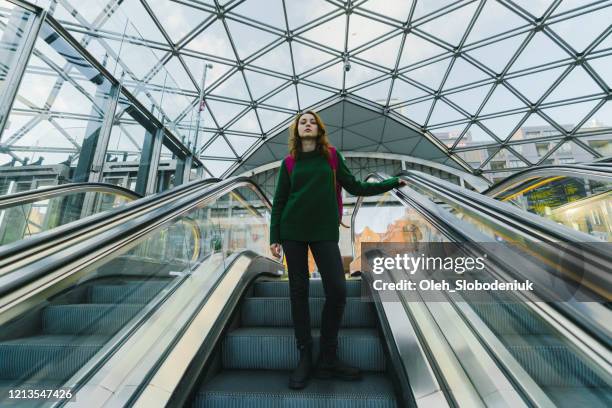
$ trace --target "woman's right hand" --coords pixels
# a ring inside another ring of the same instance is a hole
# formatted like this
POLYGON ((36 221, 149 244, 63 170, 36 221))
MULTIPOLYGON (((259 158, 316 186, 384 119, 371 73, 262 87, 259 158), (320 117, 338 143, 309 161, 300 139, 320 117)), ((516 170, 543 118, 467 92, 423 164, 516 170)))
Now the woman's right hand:
POLYGON ((273 256, 277 258, 280 258, 281 246, 279 243, 275 243, 270 245, 270 249, 273 256))

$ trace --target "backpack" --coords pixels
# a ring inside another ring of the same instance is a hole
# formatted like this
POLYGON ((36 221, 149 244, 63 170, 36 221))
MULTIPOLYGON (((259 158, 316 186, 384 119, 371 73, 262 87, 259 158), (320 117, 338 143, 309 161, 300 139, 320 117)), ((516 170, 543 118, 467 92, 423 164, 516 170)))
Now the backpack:
MULTIPOLYGON (((328 162, 333 171, 334 183, 336 187, 336 196, 338 205, 339 219, 341 225, 348 228, 349 227, 342 222, 343 209, 342 190, 342 186, 337 181, 336 177, 336 173, 338 166, 339 162, 337 152, 334 146, 330 146, 329 149, 330 155, 328 159, 328 162)), ((285 159, 285 164, 290 177, 295 165, 296 161, 291 155, 287 155, 285 159)))

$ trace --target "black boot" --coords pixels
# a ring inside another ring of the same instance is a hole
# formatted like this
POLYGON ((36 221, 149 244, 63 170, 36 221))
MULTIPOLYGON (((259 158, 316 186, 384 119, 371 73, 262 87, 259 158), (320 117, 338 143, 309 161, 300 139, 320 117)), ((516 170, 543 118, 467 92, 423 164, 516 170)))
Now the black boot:
POLYGON ((301 389, 305 387, 310 376, 312 371, 312 346, 304 346, 300 348, 300 359, 297 366, 291 374, 289 381, 289 388, 296 389, 301 389))
POLYGON ((326 353, 322 352, 319 357, 314 374, 316 378, 323 379, 336 378, 348 381, 355 381, 361 379, 361 372, 359 368, 351 366, 341 361, 337 356, 336 352, 326 353))

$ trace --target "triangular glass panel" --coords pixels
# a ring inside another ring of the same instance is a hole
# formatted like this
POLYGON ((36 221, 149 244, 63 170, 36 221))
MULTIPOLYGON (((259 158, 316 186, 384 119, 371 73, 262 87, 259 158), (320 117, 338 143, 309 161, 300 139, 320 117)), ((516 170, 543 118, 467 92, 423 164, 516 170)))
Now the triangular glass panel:
POLYGON ((383 73, 379 71, 370 68, 355 62, 351 62, 351 70, 346 73, 346 88, 348 89, 356 86, 373 79, 380 77, 383 73))
POLYGON ((241 156, 252 146, 257 143, 261 139, 251 137, 235 135, 230 134, 226 134, 226 137, 238 155, 241 156))
POLYGON ((513 142, 521 140, 550 137, 560 137, 561 133, 544 119, 536 113, 532 113, 529 117, 513 135, 509 140, 513 142))
POLYGON ((402 54, 400 60, 399 67, 402 68, 428 59, 432 57, 446 53, 447 51, 431 42, 413 34, 408 34, 405 39, 402 54))
POLYGON ((444 95, 445 97, 459 106, 466 111, 471 114, 475 114, 478 108, 479 108, 492 86, 491 84, 473 88, 463 91, 444 95))
POLYGON ((527 106, 506 88, 503 84, 498 84, 481 112, 482 116, 490 113, 506 111, 518 108, 523 108, 527 106))
POLYGON ((576 66, 551 93, 544 101, 546 102, 551 102, 575 98, 583 96, 602 93, 603 91, 582 67, 576 66))
MULTIPOLYGON (((229 70, 233 68, 231 65, 224 64, 217 62, 215 62, 212 69, 207 69, 206 78, 206 83, 205 85, 207 89, 221 77, 225 75, 229 70)), ((184 55, 180 55, 195 79, 200 84, 202 78, 205 60, 184 55)))
POLYGON ((342 83, 344 71, 344 65, 341 61, 328 67, 314 74, 305 78, 309 81, 328 86, 338 89, 342 88, 342 83))
POLYGON ((514 144, 511 145, 512 149, 518 153, 525 158, 528 162, 532 164, 536 164, 545 156, 546 156, 551 149, 558 144, 558 141, 554 140, 550 141, 534 142, 530 143, 514 144))
MULTIPOLYGON (((52 124, 49 120, 42 120, 20 138, 11 145, 14 146, 29 146, 34 150, 37 148, 65 148, 77 150, 81 146, 77 147, 71 142, 61 133, 59 129, 52 124)), ((82 137, 77 140, 77 143, 82 143, 82 137)), ((69 128, 66 133, 71 133, 69 128)), ((36 160, 34 157, 32 160, 36 160)))
POLYGON ((608 157, 612 156, 612 138, 608 135, 602 135, 598 136, 584 136, 579 138, 583 143, 588 145, 592 149, 604 157, 608 157))
POLYGON ((545 34, 542 32, 537 32, 523 50, 510 68, 510 72, 514 72, 528 68, 545 64, 555 61, 563 60, 569 58, 570 56, 545 34))
POLYGON ((412 120, 418 124, 423 125, 428 115, 432 105, 433 100, 428 100, 426 101, 417 103, 394 109, 393 110, 402 115, 412 120))
POLYGON ((236 122, 229 127, 230 130, 247 132, 260 134, 261 131, 257 117, 254 111, 250 110, 236 122))
MULTIPOLYGON (((385 123, 391 121, 387 121, 383 116, 378 116, 373 119, 367 120, 362 121, 347 127, 347 129, 356 131, 354 132, 367 135, 371 138, 377 140, 383 140, 383 130, 385 130, 385 123)), ((393 138, 397 140, 398 135, 393 138)), ((385 131, 385 134, 389 133, 385 131)))
MULTIPOLYGON (((165 66, 171 77, 171 81, 174 85, 171 83, 166 85, 168 86, 181 88, 182 89, 196 92, 196 89, 193 83, 189 77, 183 66, 177 57, 172 57, 165 65, 165 66)), ((201 86, 201 78, 195 77, 194 75, 194 79, 198 82, 198 86, 201 86)))
POLYGON ((316 26, 301 34, 300 36, 321 45, 340 51, 344 50, 344 45, 346 21, 346 15, 341 15, 323 24, 316 26))
POLYGON ((208 99, 207 104, 212 114, 215 118, 218 124, 223 127, 236 116, 246 108, 246 106, 239 104, 230 103, 214 100, 208 99))
MULTIPOLYGON (((300 75, 305 72, 320 65, 330 61, 336 57, 331 54, 302 44, 296 41, 291 43, 291 47, 293 54, 293 60, 295 65, 296 75, 300 75)), ((289 64, 290 60, 285 63, 289 64)))
POLYGON ((612 57, 609 56, 607 57, 598 58, 589 60, 588 63, 604 81, 605 81, 609 88, 612 88, 612 57))
POLYGON ((220 135, 218 135, 211 144, 206 147, 202 154, 205 156, 219 157, 230 158, 234 158, 235 156, 230 147, 223 137, 220 135))
POLYGON ((388 68, 394 68, 396 63, 401 43, 401 35, 396 35, 396 36, 368 49, 355 55, 360 58, 388 68))
POLYGON ((377 141, 374 141, 367 138, 354 132, 347 130, 349 129, 344 129, 343 144, 342 148, 346 150, 355 150, 366 147, 370 147, 377 144, 377 141))
POLYGON ((447 7, 451 4, 455 2, 454 0, 440 0, 436 1, 417 1, 413 18, 414 21, 422 17, 430 14, 443 8, 447 7))
POLYGON ((335 10, 338 10, 338 8, 325 0, 312 0, 307 2, 293 1, 289 2, 285 1, 286 11, 290 29, 293 30, 335 10))
POLYGON ((249 25, 243 24, 230 19, 226 19, 226 24, 228 25, 228 29, 239 56, 241 60, 244 60, 251 55, 279 38, 279 37, 266 31, 257 29, 249 25))
POLYGON ((246 69, 244 71, 247 81, 250 90, 252 94, 254 99, 258 99, 273 90, 279 87, 287 82, 287 81, 271 75, 267 75, 254 71, 246 69))
POLYGON ((612 18, 612 13, 600 10, 576 16, 548 26, 551 29, 572 46, 575 51, 582 52, 602 33, 607 29, 612 18))
POLYGON ((406 82, 399 78, 394 81, 390 104, 391 105, 399 103, 427 95, 426 92, 406 82))
POLYGON ((410 154, 421 140, 424 137, 420 136, 419 137, 403 138, 383 142, 383 146, 390 150, 390 152, 397 154, 410 154))
POLYGON ((472 3, 445 14, 419 26, 419 29, 424 31, 445 42, 453 46, 458 45, 465 32, 464 27, 467 27, 475 12, 477 3, 472 3))
POLYGON ((133 2, 122 2, 118 10, 113 13, 109 12, 105 17, 109 18, 103 27, 112 31, 117 32, 116 28, 122 28, 119 32, 123 32, 123 27, 127 19, 129 24, 133 26, 133 31, 137 32, 137 37, 166 44, 166 40, 142 5, 141 1, 133 2), (138 18, 129 18, 126 16, 138 16, 138 18))
POLYGON ((466 43, 470 44, 497 35, 528 24, 527 21, 520 17, 503 5, 496 1, 486 2, 482 10, 467 39, 466 43))
POLYGON ((539 99, 566 69, 566 66, 554 69, 538 72, 534 74, 523 76, 521 76, 507 80, 517 90, 529 100, 534 103, 539 100, 539 99))
POLYGON ((485 46, 474 49, 466 52, 471 56, 488 67, 493 71, 497 73, 501 73, 521 44, 527 35, 525 34, 520 34, 504 40, 492 43, 485 46), (500 49, 505 51, 500 53, 500 49))
POLYGON ((81 90, 77 89, 71 82, 65 81, 61 86, 52 106, 53 110, 61 112, 79 113, 87 115, 93 114, 99 117, 101 117, 102 112, 98 111, 104 107, 101 106, 96 106, 98 109, 97 115, 92 108, 93 104, 92 103, 81 90))
POLYGON ((405 73, 403 75, 424 85, 435 91, 440 87, 441 81, 445 73, 450 62, 450 59, 446 59, 405 73))
POLYGON ((514 0, 517 4, 528 12, 533 16, 537 18, 542 16, 545 11, 549 8, 552 3, 552 0, 541 0, 537 1, 529 0, 514 0))
POLYGON ((185 45, 186 49, 199 52, 216 57, 220 57, 235 60, 236 58, 223 25, 220 21, 217 20, 185 45))
POLYGON ((585 124, 581 126, 580 131, 586 131, 592 130, 595 128, 612 128, 612 101, 608 101, 598 109, 588 120, 585 124))
POLYGON ((261 102, 265 104, 286 109, 290 109, 297 110, 298 108, 296 91, 296 87, 293 85, 291 85, 278 92, 269 98, 261 102))
POLYGON ((175 44, 179 42, 183 37, 196 27, 203 23, 211 14, 198 8, 186 6, 182 4, 173 2, 166 0, 149 0, 148 3, 155 15, 175 44))
MULTIPOLYGON (((354 125, 361 122, 375 119, 382 117, 379 112, 361 107, 351 103, 343 103, 343 110, 339 110, 338 114, 326 121, 337 124, 341 121, 342 125, 346 127, 354 125)), ((328 117, 326 109, 324 117, 328 117)))
POLYGON ((503 148, 488 162, 486 167, 492 170, 503 170, 519 168, 528 166, 527 164, 520 159, 510 150, 506 148, 503 148))
POLYGON ((428 125, 435 125, 439 124, 458 120, 465 119, 465 116, 441 100, 438 100, 435 104, 432 114, 428 123, 428 125))
POLYGON ((490 76, 469 62, 462 58, 456 58, 450 73, 444 85, 445 90, 490 78, 490 76))
POLYGON ((294 116, 290 114, 271 110, 259 108, 257 110, 258 116, 261 122, 264 132, 267 132, 271 129, 283 122, 293 117, 294 116))
POLYGON ((385 107, 389 93, 389 89, 391 84, 391 79, 387 79, 377 83, 353 92, 356 95, 360 96, 385 107))
POLYGON ((480 123, 488 129, 502 141, 509 137, 511 133, 516 127, 521 120, 525 117, 525 113, 517 114, 502 116, 484 120, 480 120, 480 123))
POLYGON ((552 156, 559 162, 565 159, 573 158, 577 164, 578 163, 591 162, 595 156, 580 145, 575 142, 570 140, 561 145, 553 154, 552 156))
POLYGON ((460 124, 434 129, 430 129, 430 133, 432 133, 434 137, 449 148, 453 146, 461 136, 468 125, 466 124, 460 124))
POLYGON ((251 101, 248 93, 246 87, 242 73, 240 71, 236 72, 228 78, 224 80, 221 84, 211 91, 212 94, 219 96, 247 101, 251 101))
POLYGON ((300 109, 303 110, 308 108, 334 95, 332 92, 327 91, 317 88, 300 84, 298 84, 298 93, 300 104, 300 109))
POLYGON ((482 163, 493 153, 497 152, 498 147, 493 149, 480 149, 465 151, 458 152, 452 153, 455 155, 464 160, 471 168, 475 169, 479 168, 482 163))
POLYGON ((411 0, 396 1, 380 0, 369 0, 361 6, 363 9, 371 11, 402 22, 407 20, 413 1, 411 0))
MULTIPOLYGON (((283 9, 283 4, 282 0, 250 0, 239 4, 239 5, 232 9, 232 12, 251 19, 254 19, 267 25, 285 30, 286 24, 283 9)), ((230 30, 234 36, 233 30, 230 30)))
POLYGON ((569 105, 560 106, 546 109, 542 109, 542 112, 551 118, 560 126, 569 131, 576 127, 592 110, 596 106, 599 101, 586 101, 588 102, 576 103, 569 105))
POLYGON ((427 160, 432 160, 436 158, 443 157, 447 155, 445 151, 443 151, 437 146, 432 143, 428 138, 422 137, 420 141, 412 150, 409 154, 411 156, 423 158, 427 160))
POLYGON ((349 52, 362 45, 376 39, 393 30, 392 26, 385 24, 369 18, 364 17, 358 14, 353 13, 350 16, 349 22, 348 47, 349 52))
POLYGON ((456 148, 467 147, 479 146, 499 143, 481 127, 478 124, 474 123, 470 127, 466 133, 456 147, 456 148))
POLYGON ((552 16, 556 16, 567 12, 572 10, 576 10, 584 6, 589 5, 594 3, 593 0, 574 0, 566 2, 562 2, 553 10, 552 16))
POLYGON ((285 42, 267 52, 252 62, 251 65, 277 72, 288 75, 293 76, 293 70, 291 64, 290 65, 291 57, 290 50, 288 44, 285 42))
POLYGON ((598 51, 607 49, 612 48, 612 33, 609 33, 605 38, 605 39, 598 44, 597 47, 595 47, 594 51, 598 51))
POLYGON ((229 170, 236 161, 212 160, 206 160, 204 157, 203 164, 213 177, 221 178, 225 172, 229 170))

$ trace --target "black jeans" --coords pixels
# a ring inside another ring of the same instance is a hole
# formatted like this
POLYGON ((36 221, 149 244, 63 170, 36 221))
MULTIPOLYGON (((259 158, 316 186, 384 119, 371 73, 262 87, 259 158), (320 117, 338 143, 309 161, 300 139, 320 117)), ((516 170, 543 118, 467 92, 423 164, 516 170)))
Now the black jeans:
POLYGON ((283 241, 282 246, 286 257, 289 279, 292 318, 294 324, 297 346, 301 349, 312 344, 310 318, 308 297, 309 293, 308 252, 309 245, 321 276, 326 299, 323 307, 321 327, 320 350, 323 355, 332 356, 336 354, 338 339, 338 333, 346 302, 346 282, 338 243, 334 241, 301 242, 297 241, 283 241))

